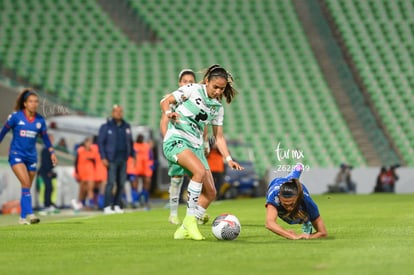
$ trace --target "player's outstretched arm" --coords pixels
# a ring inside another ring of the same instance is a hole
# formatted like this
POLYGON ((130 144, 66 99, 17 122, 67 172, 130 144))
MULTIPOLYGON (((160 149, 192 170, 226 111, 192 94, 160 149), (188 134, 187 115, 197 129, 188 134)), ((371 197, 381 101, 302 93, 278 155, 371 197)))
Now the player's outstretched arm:
POLYGON ((299 235, 292 231, 284 229, 283 227, 278 224, 277 225, 278 212, 276 208, 272 205, 268 204, 266 208, 266 228, 276 234, 280 236, 285 238, 294 240, 299 239, 308 239, 310 235, 299 234, 299 235))
POLYGON ((233 169, 239 170, 243 170, 244 168, 238 163, 232 159, 227 147, 227 144, 223 134, 223 131, 222 126, 213 126, 213 133, 215 137, 217 147, 220 152, 225 158, 229 166, 233 169))
POLYGON ((312 222, 313 227, 316 229, 316 232, 310 235, 311 240, 312 239, 321 238, 327 237, 328 235, 325 225, 321 217, 319 216, 317 219, 312 222))

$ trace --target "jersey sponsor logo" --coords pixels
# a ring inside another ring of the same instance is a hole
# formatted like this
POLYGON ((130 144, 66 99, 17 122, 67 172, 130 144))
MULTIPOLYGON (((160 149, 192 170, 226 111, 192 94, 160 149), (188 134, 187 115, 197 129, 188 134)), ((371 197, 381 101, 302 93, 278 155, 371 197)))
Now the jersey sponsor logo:
POLYGON ((24 130, 20 130, 20 136, 22 137, 35 138, 37 136, 37 132, 36 131, 24 130))
POLYGON ((24 121, 20 120, 18 123, 18 125, 25 125, 24 121))

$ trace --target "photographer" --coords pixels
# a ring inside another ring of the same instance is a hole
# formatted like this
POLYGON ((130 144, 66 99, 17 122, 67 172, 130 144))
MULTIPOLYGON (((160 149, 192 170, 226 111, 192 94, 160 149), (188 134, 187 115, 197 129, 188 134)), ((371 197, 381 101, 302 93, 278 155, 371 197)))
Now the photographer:
POLYGON ((389 168, 385 173, 385 179, 382 183, 382 192, 394 193, 395 191, 395 184, 396 182, 399 178, 397 174, 396 173, 396 168, 400 167, 400 165, 396 164, 398 165, 393 165, 389 167, 389 168))
POLYGON ((340 170, 336 176, 334 185, 328 185, 328 192, 333 193, 356 193, 356 185, 351 179, 351 171, 353 168, 353 166, 348 165, 344 163, 343 162, 340 166, 340 170))

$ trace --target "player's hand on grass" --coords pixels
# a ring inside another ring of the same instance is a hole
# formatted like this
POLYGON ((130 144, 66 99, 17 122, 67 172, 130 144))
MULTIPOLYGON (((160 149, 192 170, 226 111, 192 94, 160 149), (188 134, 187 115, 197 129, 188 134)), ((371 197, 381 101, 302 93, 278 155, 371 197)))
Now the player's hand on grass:
POLYGON ((298 235, 298 239, 310 239, 310 234, 304 233, 302 233, 298 235))

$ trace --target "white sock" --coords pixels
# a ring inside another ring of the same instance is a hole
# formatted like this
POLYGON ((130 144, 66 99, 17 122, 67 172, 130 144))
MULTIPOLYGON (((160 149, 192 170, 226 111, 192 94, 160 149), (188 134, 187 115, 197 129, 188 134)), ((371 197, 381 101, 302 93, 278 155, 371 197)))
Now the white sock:
POLYGON ((201 183, 190 180, 187 190, 188 192, 187 211, 187 215, 190 216, 194 216, 195 214, 195 209, 198 203, 198 199, 201 193, 202 188, 202 184, 201 183))
POLYGON ((197 205, 195 209, 195 217, 198 219, 202 219, 206 211, 207 210, 199 205, 197 205))
POLYGON ((183 177, 172 177, 171 179, 169 191, 170 214, 170 215, 175 216, 179 215, 178 214, 179 198, 181 187, 183 183, 183 177))

